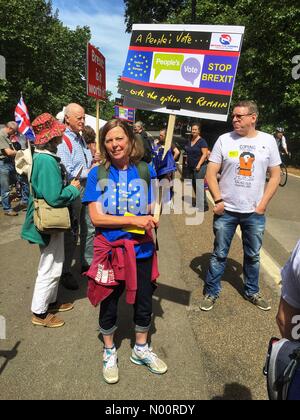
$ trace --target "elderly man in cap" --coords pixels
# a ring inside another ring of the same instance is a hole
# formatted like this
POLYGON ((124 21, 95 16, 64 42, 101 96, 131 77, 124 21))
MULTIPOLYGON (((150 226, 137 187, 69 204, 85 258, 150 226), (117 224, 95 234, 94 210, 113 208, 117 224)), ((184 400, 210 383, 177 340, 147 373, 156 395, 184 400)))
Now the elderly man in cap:
MULTIPOLYGON (((93 165, 93 157, 81 134, 85 125, 85 111, 83 107, 75 103, 68 104, 64 111, 64 118, 67 128, 63 137, 63 142, 59 145, 57 153, 65 167, 67 172, 68 179, 71 180, 79 176, 81 183, 81 197, 83 194, 88 174, 93 165)), ((62 285, 66 288, 72 290, 78 289, 78 284, 71 272, 72 263, 75 253, 79 231, 80 231, 80 251, 81 273, 87 271, 92 260, 93 254, 93 241, 95 229, 90 220, 87 207, 82 205, 80 197, 72 204, 72 210, 73 228, 71 232, 65 233, 65 258, 61 280, 62 285)), ((98 154, 94 159, 94 161, 100 160, 98 154)))
POLYGON ((13 121, 6 123, 4 128, 0 132, 0 170, 1 192, 2 204, 5 216, 16 216, 19 214, 11 208, 9 197, 10 188, 10 179, 15 173, 14 163, 14 159, 16 152, 10 140, 11 136, 17 133, 18 129, 17 123, 13 121))

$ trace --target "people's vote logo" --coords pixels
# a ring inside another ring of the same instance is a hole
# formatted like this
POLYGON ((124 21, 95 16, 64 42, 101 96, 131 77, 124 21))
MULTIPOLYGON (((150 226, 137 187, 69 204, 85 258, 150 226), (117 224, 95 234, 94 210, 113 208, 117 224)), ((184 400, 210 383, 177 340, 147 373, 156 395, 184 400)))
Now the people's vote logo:
POLYGON ((181 68, 181 74, 183 78, 184 79, 189 82, 193 85, 195 81, 198 77, 200 75, 201 67, 201 66, 199 62, 196 58, 187 58, 189 59, 185 60, 181 68))
POLYGON ((232 39, 230 35, 228 34, 222 34, 220 37, 220 43, 225 46, 230 45, 232 41, 232 39))

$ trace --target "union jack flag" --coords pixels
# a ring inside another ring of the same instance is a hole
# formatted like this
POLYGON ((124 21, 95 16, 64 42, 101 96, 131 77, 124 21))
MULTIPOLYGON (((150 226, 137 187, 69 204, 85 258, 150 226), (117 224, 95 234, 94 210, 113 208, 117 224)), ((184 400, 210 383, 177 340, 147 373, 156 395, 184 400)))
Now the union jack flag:
POLYGON ((35 136, 32 128, 30 122, 29 114, 25 103, 22 96, 21 96, 20 100, 15 109, 15 120, 17 123, 19 127, 19 131, 27 138, 32 141, 35 140, 35 136))

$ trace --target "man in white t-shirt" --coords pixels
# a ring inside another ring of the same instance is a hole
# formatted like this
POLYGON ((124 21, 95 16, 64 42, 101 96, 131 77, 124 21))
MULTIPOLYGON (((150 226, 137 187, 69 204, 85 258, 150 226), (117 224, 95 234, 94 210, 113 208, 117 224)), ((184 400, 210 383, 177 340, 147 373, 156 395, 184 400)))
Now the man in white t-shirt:
POLYGON ((276 319, 282 336, 284 338, 297 341, 300 340, 300 240, 298 242, 291 255, 291 256, 281 271, 282 283, 282 289, 281 298, 276 319))
POLYGON ((265 213, 269 202, 277 190, 280 179, 280 166, 281 160, 274 136, 256 130, 258 111, 256 103, 252 101, 242 101, 235 106, 233 110, 232 119, 234 130, 219 137, 210 155, 206 178, 215 203, 214 210, 214 221, 213 225, 215 237, 214 248, 205 282, 204 297, 200 305, 200 309, 207 311, 211 310, 221 291, 221 279, 225 270, 227 258, 232 240, 237 226, 241 227, 244 256, 243 270, 244 280, 244 297, 259 308, 266 311, 270 309, 270 305, 263 299, 259 292, 259 280, 260 250, 265 227, 265 213), (270 179, 265 188, 266 173, 269 169, 270 179), (218 181, 219 171, 221 174, 218 181))

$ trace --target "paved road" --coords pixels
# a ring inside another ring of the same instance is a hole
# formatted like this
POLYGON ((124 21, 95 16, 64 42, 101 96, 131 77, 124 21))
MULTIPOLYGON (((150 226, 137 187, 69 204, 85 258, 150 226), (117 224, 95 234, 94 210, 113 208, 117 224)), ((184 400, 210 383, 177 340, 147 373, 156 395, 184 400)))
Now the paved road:
POLYGON ((0 314, 7 319, 7 340, 0 340, 0 399, 54 399, 145 400, 167 400, 208 399, 203 363, 187 314, 190 297, 190 293, 181 277, 181 251, 176 239, 170 220, 166 219, 160 229, 160 285, 154 297, 154 312, 153 327, 151 331, 153 348, 168 363, 169 371, 163 376, 151 374, 145 367, 131 364, 129 358, 134 339, 131 309, 123 300, 119 314, 119 330, 116 334, 116 343, 118 350, 120 373, 120 382, 114 386, 106 385, 102 379, 101 365, 102 344, 99 340, 97 331, 98 311, 91 306, 86 297, 86 283, 82 280, 79 292, 66 293, 62 288, 61 294, 64 298, 75 302, 75 309, 63 315, 67 324, 62 328, 52 330, 31 325, 30 305, 39 255, 37 247, 30 245, 19 239, 19 232, 23 217, 8 218, 0 214, 1 239, 0 246, 1 276, 0 281, 0 314))
MULTIPOLYGON (((0 214, 0 257, 1 267, 0 290, 0 314, 7 319, 7 340, 0 340, 0 399, 111 399, 115 400, 226 399, 267 399, 265 381, 261 373, 269 336, 278 335, 275 319, 279 298, 279 291, 267 267, 260 272, 261 291, 272 304, 272 311, 264 313, 243 299, 241 240, 236 235, 230 253, 221 296, 210 313, 201 312, 198 307, 213 241, 212 230, 212 212, 207 212, 202 224, 197 226, 185 226, 185 215, 163 216, 159 233, 160 248, 159 259, 161 275, 154 303, 154 323, 152 331, 152 342, 155 350, 162 356, 169 366, 169 372, 162 377, 153 375, 142 367, 132 365, 128 359, 133 340, 130 308, 123 301, 120 310, 120 324, 116 342, 118 348, 120 368, 120 382, 113 386, 104 384, 101 377, 101 358, 102 344, 98 339, 97 324, 98 310, 93 309, 86 298, 86 284, 82 280, 80 291, 68 293, 61 289, 62 297, 75 302, 75 310, 64 315, 66 322, 65 328, 52 330, 33 327, 30 322, 30 306, 39 253, 37 247, 31 246, 19 239, 20 226, 24 217, 8 218, 0 214)), ((292 205, 296 197, 299 179, 290 179, 288 186, 280 190, 268 213, 271 220, 267 234, 280 241, 285 253, 292 245, 294 231, 299 228, 299 219, 292 205), (276 224, 276 219, 282 221, 284 214, 291 227, 283 234, 276 224), (281 207, 288 199, 291 204, 281 207)), ((272 240, 270 252, 276 249, 272 240)))
POLYGON ((113 386, 106 385, 101 378, 101 357, 102 345, 98 338, 97 325, 98 310, 93 309, 86 298, 86 284, 82 280, 80 290, 69 294, 61 290, 62 296, 75 302, 75 310, 64 315, 66 326, 60 329, 52 330, 32 326, 30 322, 30 303, 38 259, 38 249, 20 240, 18 235, 23 216, 11 219, 0 216, 1 241, 0 246, 1 275, 0 284, 0 313, 7 319, 7 340, 0 340, 0 399, 110 399, 117 400, 224 399, 266 399, 265 380, 261 373, 269 336, 278 334, 275 317, 278 300, 278 290, 267 272, 261 272, 261 285, 263 293, 272 303, 273 309, 267 313, 262 312, 242 298, 241 264, 242 260, 240 239, 235 237, 223 285, 223 292, 213 311, 206 313, 201 312, 198 307, 202 292, 203 282, 213 241, 211 226, 212 214, 206 212, 204 222, 198 226, 185 226, 185 215, 170 215, 162 218, 159 234, 160 249, 159 258, 161 275, 154 303, 154 323, 152 331, 152 342, 155 349, 169 365, 169 372, 162 377, 153 375, 144 368, 133 365, 128 361, 133 339, 130 308, 123 302, 120 309, 120 325, 116 340, 119 356, 120 382, 113 386))
POLYGON ((300 215, 299 208, 300 202, 299 198, 300 188, 300 177, 289 176, 288 181, 285 187, 280 187, 270 203, 267 214, 267 223, 264 243, 264 247, 266 250, 277 262, 281 266, 285 263, 289 255, 296 243, 300 238, 300 215))
MULTIPOLYGON (((289 175, 287 183, 285 187, 279 187, 268 208, 267 215, 267 221, 263 247, 266 252, 274 261, 278 268, 284 265, 295 245, 300 238, 300 217, 299 208, 300 202, 299 198, 300 188, 300 177, 289 175)), ((182 148, 185 143, 185 139, 178 135, 174 135, 174 141, 178 143, 182 148)), ((154 137, 158 135, 159 132, 150 132, 154 137)))

